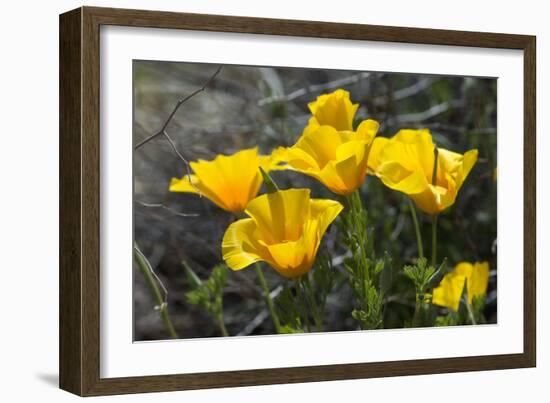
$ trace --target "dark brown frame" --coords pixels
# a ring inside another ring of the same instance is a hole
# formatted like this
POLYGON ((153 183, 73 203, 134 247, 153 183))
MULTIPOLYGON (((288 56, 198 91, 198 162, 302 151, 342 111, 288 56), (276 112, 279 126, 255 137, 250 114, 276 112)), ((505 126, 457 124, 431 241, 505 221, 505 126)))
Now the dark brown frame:
POLYGON ((536 40, 534 36, 320 22, 286 20, 86 7, 82 7, 60 15, 60 388, 82 396, 162 391, 335 380, 532 367, 536 365, 536 134, 536 40), (118 378, 100 378, 99 345, 100 324, 99 309, 99 177, 99 101, 100 81, 99 37, 101 25, 113 25, 294 36, 494 48, 517 49, 524 51, 524 351, 520 354, 513 354, 285 368, 118 378))

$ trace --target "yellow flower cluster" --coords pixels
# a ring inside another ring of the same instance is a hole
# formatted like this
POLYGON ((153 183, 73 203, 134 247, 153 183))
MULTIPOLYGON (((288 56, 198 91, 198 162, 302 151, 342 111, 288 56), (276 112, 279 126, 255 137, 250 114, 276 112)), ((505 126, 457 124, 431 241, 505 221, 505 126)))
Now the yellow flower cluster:
POLYGON ((195 174, 184 175, 181 179, 172 178, 169 189, 172 192, 180 192, 193 193, 205 196, 219 207, 227 211, 236 213, 244 211, 249 202, 256 197, 262 183, 262 178, 259 170, 260 166, 267 172, 278 169, 282 169, 278 164, 278 160, 271 156, 259 156, 257 147, 243 150, 229 156, 219 155, 212 161, 199 160, 189 164, 195 174))
POLYGON ((467 292, 467 302, 471 305, 474 297, 478 297, 484 295, 487 289, 489 276, 489 262, 484 262, 471 264, 467 262, 462 262, 455 266, 453 271, 444 276, 439 286, 433 290, 432 302, 437 305, 449 308, 457 312, 465 285, 467 292))
POLYGON ((284 150, 279 149, 277 155, 288 163, 287 167, 317 179, 333 192, 342 195, 349 195, 360 187, 364 181, 367 170, 370 149, 379 127, 378 121, 366 120, 360 123, 356 131, 353 131, 352 124, 358 105, 351 102, 349 92, 340 89, 331 94, 319 96, 316 102, 312 102, 308 106, 313 115, 303 133, 295 145, 284 150))
POLYGON ((429 131, 424 129, 422 130, 400 130, 395 136, 390 139, 380 137, 374 141, 369 162, 369 169, 374 175, 378 176, 387 187, 407 194, 421 210, 429 214, 438 214, 453 204, 462 185, 477 160, 478 151, 474 149, 469 151, 462 155, 442 148, 437 148, 437 167, 436 162, 435 146, 429 131))
MULTIPOLYGON (((239 270, 259 261, 265 261, 284 277, 297 278, 311 269, 324 232, 344 207, 334 200, 311 199, 309 189, 282 190, 258 196, 262 180, 259 167, 266 171, 285 169, 296 171, 315 178, 334 193, 340 195, 350 195, 362 185, 367 173, 377 177, 388 187, 408 195, 420 209, 431 215, 438 214, 453 204, 462 185, 477 160, 477 149, 460 154, 436 147, 429 130, 401 130, 392 138, 376 137, 380 123, 370 119, 361 121, 354 131, 354 121, 359 105, 352 103, 349 92, 339 89, 332 93, 322 95, 308 105, 312 115, 302 134, 292 147, 275 149, 270 156, 259 155, 257 148, 246 149, 231 155, 219 155, 211 161, 200 160, 189 164, 193 173, 171 181, 170 191, 201 194, 223 209, 233 213, 244 212, 248 217, 235 222, 229 226, 223 239, 222 252, 224 260, 231 269, 239 270)), ((460 278, 446 278, 433 300, 436 303, 454 307, 456 300, 447 296, 458 292, 460 278)), ((474 295, 483 287, 472 290, 469 294, 474 295)))
POLYGON ((239 270, 257 261, 265 261, 279 273, 287 278, 296 278, 309 271, 312 266, 323 235, 330 224, 342 210, 343 206, 336 201, 310 198, 310 191, 306 189, 290 189, 266 194, 256 198, 249 203, 245 212, 251 218, 241 219, 231 224, 228 228, 223 239, 222 248, 222 254, 228 266, 234 270, 239 270))

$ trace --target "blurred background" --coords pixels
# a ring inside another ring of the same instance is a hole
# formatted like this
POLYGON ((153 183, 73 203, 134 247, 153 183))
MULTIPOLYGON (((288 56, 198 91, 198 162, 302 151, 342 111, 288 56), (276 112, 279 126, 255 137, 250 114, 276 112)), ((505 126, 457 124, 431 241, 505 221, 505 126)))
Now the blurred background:
MULTIPOLYGON (((311 115, 306 105, 321 94, 342 88, 350 92, 352 101, 360 104, 356 120, 371 118, 381 122, 379 135, 390 137, 402 128, 429 128, 438 146, 462 153, 473 148, 479 149, 479 159, 459 194, 456 203, 439 217, 438 257, 446 257, 451 267, 462 261, 488 261, 491 269, 485 312, 488 323, 497 323, 497 286, 496 237, 497 231, 496 132, 496 79, 373 72, 234 66, 226 65, 204 91, 183 104, 168 126, 167 131, 178 150, 186 160, 212 159, 218 154, 231 154, 243 148, 258 146, 265 155, 278 146, 292 146, 298 138, 311 115)), ((213 337, 221 335, 213 319, 199 308, 189 305, 184 295, 190 288, 182 263, 186 262, 201 279, 208 278, 213 268, 221 262, 221 241, 227 225, 234 220, 233 216, 198 195, 168 192, 169 179, 184 176, 186 168, 167 140, 160 136, 134 151, 134 237, 135 241, 168 291, 168 310, 180 338, 213 337)), ((402 273, 402 265, 412 263, 417 254, 415 236, 405 196, 384 187, 377 178, 368 176, 361 190, 373 232, 375 253, 381 257, 386 250, 392 257, 393 284, 386 300, 385 328, 398 328, 411 318, 414 308, 414 286, 402 273)), ((179 99, 200 88, 217 71, 218 65, 149 61, 134 61, 134 111, 133 136, 135 145, 160 129, 179 99)), ((272 334, 273 330, 254 270, 250 268, 228 274, 224 294, 225 325, 231 335, 272 334)), ((134 337, 135 341, 166 339, 168 335, 157 311, 153 309, 155 303, 140 272, 134 269, 134 337)), ((328 297, 325 331, 356 330, 356 323, 351 317, 352 295, 346 283, 341 281, 328 297)), ((309 187, 313 197, 335 198, 332 194, 316 181, 299 173, 283 171, 271 173, 280 188, 309 187)), ((324 236, 322 248, 330 253, 337 264, 346 252, 339 241, 337 228, 334 224, 324 236)), ((276 291, 285 280, 267 268, 264 273, 271 289, 276 291)), ((419 212, 425 245, 430 238, 430 217, 419 212)))

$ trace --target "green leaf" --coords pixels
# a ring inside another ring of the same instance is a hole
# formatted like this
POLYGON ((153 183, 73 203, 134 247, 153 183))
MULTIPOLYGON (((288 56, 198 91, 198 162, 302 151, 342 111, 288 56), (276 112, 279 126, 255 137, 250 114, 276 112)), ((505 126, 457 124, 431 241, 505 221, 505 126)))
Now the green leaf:
POLYGON ((352 312, 352 317, 356 320, 360 322, 366 322, 368 317, 367 313, 366 312, 362 310, 354 309, 352 312))
POLYGON ((202 285, 202 281, 200 279, 189 265, 184 261, 183 260, 182 264, 184 268, 188 281, 192 288, 195 289, 201 286, 202 285))
POLYGON ((259 167, 263 180, 266 186, 266 192, 269 193, 273 193, 279 190, 279 189, 276 184, 268 173, 261 167, 259 167))
POLYGON ((444 258, 438 269, 437 269, 429 279, 427 285, 429 288, 433 288, 437 287, 445 275, 453 269, 447 265, 447 258, 444 258))
POLYGON ((323 297, 327 295, 332 290, 335 281, 334 276, 336 273, 332 266, 331 261, 330 255, 326 254, 321 254, 317 259, 315 268, 312 272, 313 280, 315 287, 320 293, 323 297))
POLYGON ((191 305, 200 307, 215 317, 221 314, 223 310, 223 291, 225 284, 228 268, 224 265, 219 265, 214 267, 209 278, 205 281, 201 281, 191 268, 184 262, 183 264, 191 286, 193 289, 185 293, 186 300, 191 305))
POLYGON ((458 316, 454 311, 450 311, 447 315, 443 316, 439 316, 436 318, 435 325, 436 327, 449 326, 455 326, 459 324, 459 320, 458 316))
POLYGON ((288 285, 285 285, 279 295, 275 301, 275 303, 277 310, 277 314, 281 322, 286 326, 293 329, 301 329, 301 325, 300 314, 297 309, 294 296, 291 289, 288 285))
POLYGON ((292 334, 303 333, 303 331, 302 329, 294 328, 288 325, 283 325, 285 326, 281 326, 280 331, 281 334, 292 334))
POLYGON ((485 309, 486 303, 486 295, 482 295, 480 296, 474 296, 472 302, 472 307, 476 321, 479 324, 483 324, 487 323, 487 321, 483 313, 485 309))
POLYGON ((390 289, 392 285, 393 279, 392 257, 385 251, 382 263, 383 268, 380 273, 379 280, 379 288, 382 295, 386 294, 390 289))
POLYGON ((437 312, 436 308, 432 305, 419 302, 415 311, 415 315, 413 318, 412 326, 417 327, 432 327, 435 325, 437 317, 437 312))
POLYGON ((374 272, 375 274, 379 274, 384 268, 384 261, 382 260, 378 260, 375 264, 374 268, 374 272))

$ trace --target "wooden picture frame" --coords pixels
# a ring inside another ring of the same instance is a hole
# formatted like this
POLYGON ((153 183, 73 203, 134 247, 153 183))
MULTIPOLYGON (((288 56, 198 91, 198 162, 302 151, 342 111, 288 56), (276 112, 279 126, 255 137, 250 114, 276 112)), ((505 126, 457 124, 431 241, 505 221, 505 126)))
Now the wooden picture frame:
POLYGON ((501 369, 532 367, 536 365, 536 156, 535 114, 536 108, 536 41, 534 36, 319 22, 286 20, 83 7, 60 15, 60 388, 79 395, 85 396, 289 383, 501 369), (523 50, 524 54, 524 280, 524 316, 523 353, 498 355, 284 368, 117 378, 100 378, 99 254, 100 226, 99 118, 100 30, 101 25, 108 25, 310 37, 523 50))

